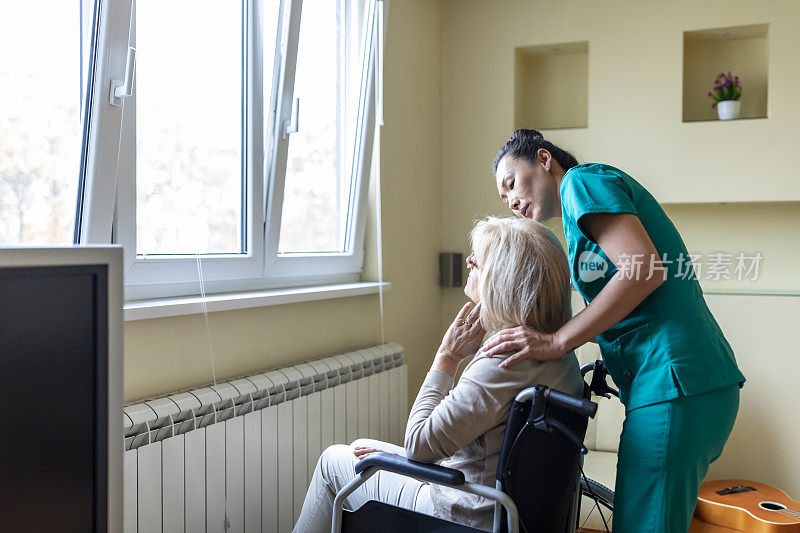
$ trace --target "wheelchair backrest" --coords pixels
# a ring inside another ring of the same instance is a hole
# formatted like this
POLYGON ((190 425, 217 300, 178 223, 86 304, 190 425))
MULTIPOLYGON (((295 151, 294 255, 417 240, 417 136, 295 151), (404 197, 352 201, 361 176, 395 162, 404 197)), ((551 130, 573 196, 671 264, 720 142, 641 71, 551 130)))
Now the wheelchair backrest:
MULTIPOLYGON (((526 424, 534 399, 524 402, 514 402, 511 408, 498 463, 497 478, 502 488, 514 501, 518 510, 521 524, 520 531, 532 533, 563 533, 567 531, 574 531, 575 525, 569 523, 578 481, 580 450, 573 441, 558 430, 548 431, 534 428, 532 424, 526 424)), ((556 405, 547 407, 547 416, 555 419, 565 425, 582 441, 585 436, 588 418, 566 410, 556 405)), ((584 398, 590 398, 589 387, 584 385, 584 398)))

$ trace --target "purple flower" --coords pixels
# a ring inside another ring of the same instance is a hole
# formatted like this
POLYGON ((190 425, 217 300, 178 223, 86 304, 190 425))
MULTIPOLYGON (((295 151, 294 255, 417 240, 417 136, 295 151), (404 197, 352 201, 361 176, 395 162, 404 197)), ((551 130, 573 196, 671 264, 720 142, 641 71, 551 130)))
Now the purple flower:
POLYGON ((729 70, 727 73, 723 72, 719 73, 714 81, 714 84, 711 91, 707 93, 708 96, 717 99, 723 98, 725 96, 730 97, 737 93, 736 92, 741 90, 742 86, 739 76, 733 76, 729 70))

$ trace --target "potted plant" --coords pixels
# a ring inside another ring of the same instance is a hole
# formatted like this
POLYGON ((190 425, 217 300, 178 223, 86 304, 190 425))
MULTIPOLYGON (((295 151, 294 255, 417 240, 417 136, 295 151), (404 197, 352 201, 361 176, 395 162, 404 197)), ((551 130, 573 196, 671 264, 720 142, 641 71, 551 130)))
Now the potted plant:
POLYGON ((742 84, 738 76, 733 76, 729 70, 727 73, 720 73, 715 80, 713 89, 708 92, 708 96, 714 100, 712 107, 717 109, 718 115, 720 120, 728 120, 738 118, 740 112, 741 102, 739 101, 742 91, 742 84))

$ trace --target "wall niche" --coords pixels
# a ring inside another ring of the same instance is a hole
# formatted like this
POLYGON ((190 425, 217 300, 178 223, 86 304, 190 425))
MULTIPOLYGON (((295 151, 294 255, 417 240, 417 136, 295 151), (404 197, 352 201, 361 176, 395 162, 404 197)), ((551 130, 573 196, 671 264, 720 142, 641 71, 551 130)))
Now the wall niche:
POLYGON ((588 41, 520 47, 515 48, 515 129, 524 128, 533 129, 586 128, 588 123, 588 41))
POLYGON ((683 32, 683 122, 718 120, 717 111, 711 107, 713 100, 707 96, 717 75, 721 72, 729 72, 739 76, 742 83, 741 110, 739 118, 767 118, 768 78, 768 24, 759 24, 688 31, 683 32))

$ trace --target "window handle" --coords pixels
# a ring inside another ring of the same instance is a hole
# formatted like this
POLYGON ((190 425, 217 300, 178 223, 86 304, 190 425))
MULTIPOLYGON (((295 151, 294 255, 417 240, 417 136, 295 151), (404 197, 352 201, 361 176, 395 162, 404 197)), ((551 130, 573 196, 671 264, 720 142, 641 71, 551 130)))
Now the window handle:
POLYGON ((292 109, 291 120, 284 121, 283 126, 283 131, 282 135, 283 139, 288 139, 289 135, 295 133, 299 131, 299 105, 300 100, 299 98, 295 98, 292 109))
POLYGON ((135 63, 136 49, 133 47, 128 47, 124 80, 111 80, 109 94, 109 103, 114 106, 118 106, 122 103, 120 99, 132 96, 133 92, 133 85, 135 69, 135 63))

